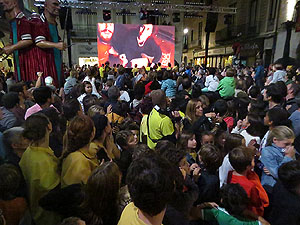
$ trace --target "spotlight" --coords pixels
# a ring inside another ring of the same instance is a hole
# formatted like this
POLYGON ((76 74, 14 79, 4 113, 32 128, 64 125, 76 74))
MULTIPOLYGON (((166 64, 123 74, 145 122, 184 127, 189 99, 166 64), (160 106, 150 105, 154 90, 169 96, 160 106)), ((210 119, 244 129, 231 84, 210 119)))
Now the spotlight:
POLYGON ((103 20, 106 21, 111 20, 111 11, 109 10, 103 10, 103 20))

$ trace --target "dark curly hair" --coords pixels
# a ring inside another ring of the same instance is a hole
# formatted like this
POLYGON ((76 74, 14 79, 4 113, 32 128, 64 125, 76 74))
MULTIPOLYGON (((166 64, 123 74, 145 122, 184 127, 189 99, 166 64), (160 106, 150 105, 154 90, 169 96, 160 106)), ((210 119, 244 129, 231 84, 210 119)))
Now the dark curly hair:
POLYGON ((50 122, 48 118, 48 117, 41 113, 35 113, 26 119, 24 127, 23 136, 31 141, 33 141, 35 142, 40 140, 45 137, 46 133, 46 129, 50 122))
POLYGON ((247 194, 244 189, 239 185, 241 184, 227 184, 222 187, 221 192, 222 204, 223 206, 230 215, 238 217, 241 217, 242 213, 246 209, 249 202, 249 200, 247 194))
POLYGON ((128 170, 127 181, 129 192, 135 206, 145 213, 151 216, 155 216, 164 210, 169 202, 170 202, 173 195, 174 189, 174 181, 173 176, 167 176, 170 172, 170 163, 165 159, 161 157, 156 154, 146 154, 148 155, 139 158, 132 162, 128 170))

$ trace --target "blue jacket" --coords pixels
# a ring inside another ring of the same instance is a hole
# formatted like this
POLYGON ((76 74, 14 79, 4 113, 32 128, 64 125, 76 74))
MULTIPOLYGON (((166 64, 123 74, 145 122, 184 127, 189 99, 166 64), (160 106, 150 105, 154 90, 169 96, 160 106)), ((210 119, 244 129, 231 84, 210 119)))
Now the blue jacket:
POLYGON ((263 66, 259 66, 255 68, 255 75, 254 79, 257 80, 262 79, 264 76, 264 67, 263 66))
POLYGON ((166 96, 169 97, 175 97, 176 91, 176 81, 171 79, 166 79, 168 80, 164 80, 162 83, 161 89, 165 91, 166 92, 166 96))
POLYGON ((262 175, 261 180, 261 184, 264 185, 268 185, 272 187, 275 185, 276 181, 278 178, 278 168, 283 164, 293 160, 293 159, 289 157, 284 155, 284 149, 283 149, 279 147, 274 144, 270 145, 272 146, 268 146, 262 149, 261 156, 260 160, 269 171, 272 175, 268 175, 263 172, 262 175))

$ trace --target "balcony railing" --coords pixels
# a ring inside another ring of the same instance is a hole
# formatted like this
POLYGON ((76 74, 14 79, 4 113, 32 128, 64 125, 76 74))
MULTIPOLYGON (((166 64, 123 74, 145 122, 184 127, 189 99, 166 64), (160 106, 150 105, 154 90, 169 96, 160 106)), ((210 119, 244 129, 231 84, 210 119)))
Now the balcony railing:
POLYGON ((253 25, 249 24, 250 23, 236 26, 229 25, 228 27, 223 29, 216 32, 216 40, 215 38, 216 43, 221 43, 233 40, 237 38, 241 38, 241 39, 254 37, 258 35, 260 32, 261 22, 258 22, 253 25))

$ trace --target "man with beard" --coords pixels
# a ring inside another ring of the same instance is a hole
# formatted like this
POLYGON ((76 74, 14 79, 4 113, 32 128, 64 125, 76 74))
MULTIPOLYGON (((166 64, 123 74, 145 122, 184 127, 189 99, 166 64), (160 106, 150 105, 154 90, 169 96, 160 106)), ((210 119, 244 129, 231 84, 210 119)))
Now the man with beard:
POLYGON ((98 30, 97 34, 98 46, 98 52, 99 64, 103 64, 107 62, 108 61, 113 64, 120 64, 120 60, 118 56, 118 54, 112 47, 110 42, 114 34, 115 30, 115 25, 112 23, 98 23, 98 30))
POLYGON ((160 48, 156 43, 152 36, 153 32, 153 24, 145 24, 136 29, 131 29, 126 32, 128 33, 120 32, 117 25, 115 25, 116 30, 111 42, 114 49, 122 62, 121 64, 125 67, 133 67, 136 63, 139 67, 146 66, 150 63, 155 63, 159 62, 160 58, 161 58, 162 52, 160 48), (123 41, 120 40, 121 36, 127 38, 123 41))
POLYGON ((19 5, 17 0, 0 0, 1 5, 5 14, 6 19, 8 19, 10 23, 11 29, 11 44, 0 49, 0 55, 4 54, 9 55, 14 52, 14 57, 15 73, 16 77, 19 81, 22 80, 28 80, 28 76, 29 76, 35 73, 33 65, 32 67, 33 59, 29 48, 33 43, 31 33, 31 28, 30 24, 24 14, 20 9, 19 5))
POLYGON ((43 72, 45 77, 50 76, 54 79, 54 83, 57 87, 57 85, 62 86, 63 82, 62 67, 62 55, 61 51, 66 50, 66 44, 61 41, 59 35, 58 35, 56 19, 59 15, 60 5, 58 0, 45 0, 45 8, 43 14, 39 17, 34 17, 31 19, 32 25, 32 35, 37 47, 36 50, 37 55, 36 58, 39 63, 40 67, 39 71, 43 72))

